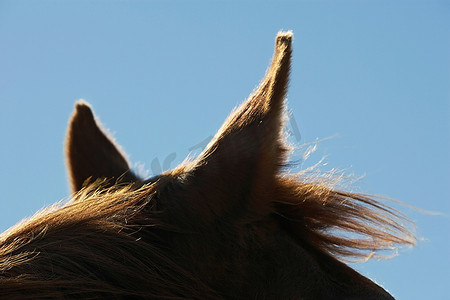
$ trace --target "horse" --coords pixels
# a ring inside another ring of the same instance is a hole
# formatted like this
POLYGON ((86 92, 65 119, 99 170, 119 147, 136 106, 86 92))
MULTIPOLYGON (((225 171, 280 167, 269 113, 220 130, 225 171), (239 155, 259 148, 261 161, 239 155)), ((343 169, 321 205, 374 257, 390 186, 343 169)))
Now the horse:
POLYGON ((284 126, 287 119, 285 99, 289 80, 293 32, 278 32, 272 61, 261 83, 243 103, 231 113, 208 145, 197 157, 186 160, 175 168, 148 179, 141 178, 130 167, 125 154, 112 137, 108 135, 97 120, 90 105, 84 101, 77 102, 68 127, 66 142, 66 160, 72 193, 71 200, 52 205, 0 234, 0 299, 315 299, 394 299, 385 289, 348 266, 346 260, 369 258, 397 246, 415 244, 415 237, 406 224, 409 219, 372 196, 341 190, 333 176, 312 176, 305 170, 294 173, 287 170, 289 154, 293 148, 287 144, 284 126))

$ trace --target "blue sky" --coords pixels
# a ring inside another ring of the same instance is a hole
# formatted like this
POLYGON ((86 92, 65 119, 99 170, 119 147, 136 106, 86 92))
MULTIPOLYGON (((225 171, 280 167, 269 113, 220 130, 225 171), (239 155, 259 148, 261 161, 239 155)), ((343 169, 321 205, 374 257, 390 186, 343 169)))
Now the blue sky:
POLYGON ((399 299, 447 299, 450 280, 450 197, 448 188, 450 183, 450 92, 450 5, 448 1, 334 1, 208 1, 200 2, 166 1, 0 1, 0 191, 1 214, 0 227, 2 231, 39 209, 68 196, 68 187, 64 164, 63 143, 67 122, 76 100, 82 98, 91 103, 101 120, 121 144, 136 167, 144 167, 151 174, 172 160, 170 167, 182 161, 192 147, 214 134, 233 107, 246 98, 263 76, 272 55, 274 35, 280 30, 293 30, 295 36, 291 83, 287 102, 300 132, 300 144, 331 137, 318 145, 318 149, 306 164, 312 164, 326 156, 324 169, 338 168, 355 177, 364 176, 353 188, 359 191, 388 196, 426 210, 439 211, 445 215, 436 216, 401 207, 416 223, 418 232, 423 239, 416 248, 399 250, 400 255, 392 259, 352 265, 364 274, 382 284, 399 299))

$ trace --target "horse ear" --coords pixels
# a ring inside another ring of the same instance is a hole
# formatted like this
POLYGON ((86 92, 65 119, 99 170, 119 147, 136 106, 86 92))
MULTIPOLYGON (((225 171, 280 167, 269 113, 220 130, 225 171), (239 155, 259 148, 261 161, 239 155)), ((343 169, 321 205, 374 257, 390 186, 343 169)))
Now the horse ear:
POLYGON ((261 207, 271 202, 264 200, 270 198, 270 191, 275 181, 275 177, 285 160, 287 149, 282 133, 285 113, 284 102, 289 79, 291 55, 292 32, 282 32, 277 35, 275 42, 275 50, 271 64, 258 88, 251 94, 249 98, 230 115, 210 143, 195 162, 193 169, 188 172, 196 175, 189 177, 193 180, 202 180, 207 186, 232 193, 232 198, 239 198, 244 197, 253 201, 255 205, 261 207))
POLYGON ((88 103, 80 101, 75 104, 75 111, 69 122, 68 132, 66 138, 66 161, 72 189, 74 193, 78 191, 85 185, 93 182, 99 179, 108 179, 106 185, 112 185, 117 182, 126 183, 132 183, 139 180, 131 171, 125 157, 111 138, 107 135, 96 121, 93 113, 88 103))

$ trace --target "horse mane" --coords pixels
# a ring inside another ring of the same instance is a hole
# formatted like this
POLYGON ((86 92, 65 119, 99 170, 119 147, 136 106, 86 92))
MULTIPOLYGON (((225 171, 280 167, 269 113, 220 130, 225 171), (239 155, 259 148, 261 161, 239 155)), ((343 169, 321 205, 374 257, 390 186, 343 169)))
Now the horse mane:
POLYGON ((97 182, 82 189, 68 203, 58 203, 39 212, 0 235, 0 268, 1 290, 11 299, 23 299, 75 297, 90 298, 93 292, 98 297, 119 298, 124 296, 153 297, 160 299, 184 299, 187 294, 191 299, 220 298, 205 285, 179 266, 164 247, 164 240, 159 236, 143 230, 147 226, 164 230, 177 230, 164 225, 158 217, 159 212, 156 207, 157 189, 163 185, 165 179, 136 189, 133 185, 103 188, 108 182, 97 182), (39 276, 39 274, 55 274, 53 279, 39 276), (53 286, 64 286, 64 290, 55 290, 53 286), (71 240, 69 248, 61 242, 71 240), (59 274, 64 274, 64 278, 58 278, 59 274), (8 277, 1 276, 8 271, 8 277), (24 295, 25 290, 29 298, 24 295))
POLYGON ((332 188, 340 182, 334 175, 326 173, 311 179, 302 172, 294 175, 281 177, 277 189, 279 196, 275 203, 275 213, 279 215, 283 223, 292 234, 321 252, 327 253, 340 260, 347 261, 357 261, 366 260, 373 257, 384 258, 394 255, 398 245, 415 245, 414 225, 410 219, 400 212, 382 203, 373 196, 345 191, 332 188))
MULTIPOLYGON (((164 249, 164 231, 183 231, 172 224, 165 224, 158 216, 162 213, 157 209, 158 192, 169 180, 170 176, 177 176, 180 170, 176 170, 155 182, 136 189, 132 186, 114 186, 103 189, 98 182, 84 188, 67 203, 60 203, 47 208, 0 235, 0 270, 12 270, 17 277, 2 278, 2 290, 13 297, 17 292, 23 300, 20 289, 30 292, 30 299, 37 297, 58 297, 76 292, 79 297, 94 292, 99 295, 134 296, 149 296, 147 287, 141 286, 142 282, 148 282, 158 299, 181 299, 188 295, 192 300, 205 298, 220 299, 214 292, 184 269, 171 257, 169 249, 164 249), (29 268, 44 274, 51 269, 52 273, 68 275, 74 279, 58 281, 57 275, 51 280, 44 280, 26 275, 29 268), (116 282, 120 282, 120 286, 108 284, 97 275, 103 274, 116 282), (61 241, 66 240, 68 235, 75 245, 66 249, 61 241), (144 227, 152 227, 163 234, 150 234, 144 227), (68 290, 56 291, 52 288, 57 283, 68 290), (94 274, 89 270, 93 267, 102 271, 94 274), (122 263, 118 263, 117 257, 120 252, 122 263), (143 280, 136 281, 136 275, 143 280), (57 247, 57 251, 52 251, 52 247, 57 247), (81 278, 80 273, 86 275, 81 278)), ((279 174, 274 190, 279 196, 274 200, 272 213, 277 216, 283 227, 305 246, 315 251, 328 254, 340 260, 368 258, 386 251, 393 251, 396 245, 414 245, 414 236, 403 223, 412 224, 405 216, 367 195, 336 190, 329 186, 336 184, 334 179, 322 177, 321 182, 305 181, 305 174, 279 174)))

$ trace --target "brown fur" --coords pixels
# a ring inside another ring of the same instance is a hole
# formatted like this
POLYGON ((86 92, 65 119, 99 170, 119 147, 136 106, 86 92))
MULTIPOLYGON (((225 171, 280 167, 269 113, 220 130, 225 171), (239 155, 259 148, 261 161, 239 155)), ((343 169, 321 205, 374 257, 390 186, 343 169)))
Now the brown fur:
POLYGON ((105 178, 114 179, 109 182, 111 183, 123 181, 126 182, 132 182, 137 181, 137 178, 129 168, 128 163, 122 152, 108 135, 97 124, 89 105, 83 101, 79 101, 76 106, 76 110, 69 123, 70 125, 67 133, 66 154, 68 171, 73 192, 79 190, 88 183, 97 178, 105 178), (71 174, 77 174, 77 176, 71 176, 71 174))
POLYGON ((143 180, 132 174, 123 155, 97 124, 87 103, 79 103, 69 125, 67 148, 69 174, 74 196, 67 204, 57 204, 20 223, 0 236, 0 298, 11 299, 66 298, 79 299, 118 298, 181 299, 393 299, 380 287, 338 260, 367 257, 398 244, 414 244, 414 237, 402 223, 409 222, 403 215, 379 203, 369 196, 336 190, 331 178, 309 179, 305 173, 295 174, 284 173, 282 166, 286 164, 288 149, 283 138, 284 100, 288 82, 291 55, 292 33, 278 33, 272 64, 260 86, 227 120, 203 153, 196 159, 152 179, 143 180))

